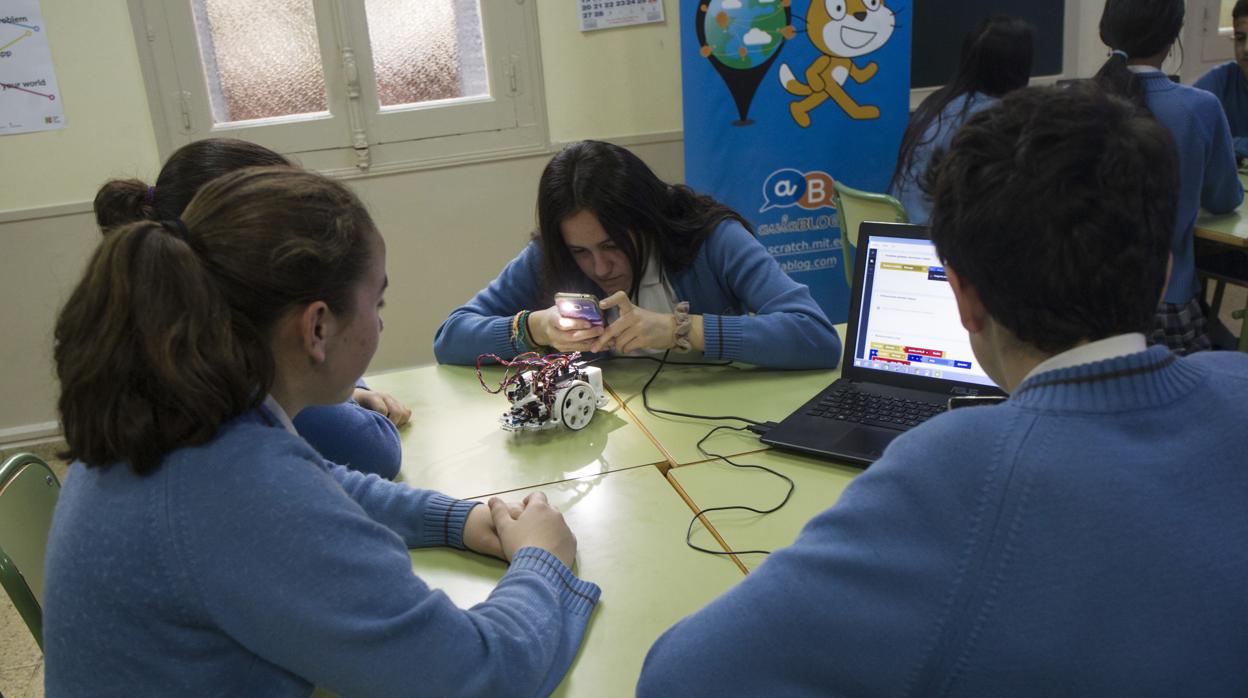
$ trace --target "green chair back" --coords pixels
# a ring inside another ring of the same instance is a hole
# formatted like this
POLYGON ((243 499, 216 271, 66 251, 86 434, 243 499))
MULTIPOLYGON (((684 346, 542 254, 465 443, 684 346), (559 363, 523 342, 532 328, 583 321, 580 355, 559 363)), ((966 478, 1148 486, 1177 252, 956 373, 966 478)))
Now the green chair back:
POLYGON ((852 286, 854 259, 860 224, 865 221, 874 221, 906 223, 908 219, 905 209, 898 200, 885 194, 871 193, 853 189, 838 181, 834 181, 833 201, 836 207, 842 245, 843 263, 847 284, 852 286))
POLYGON ((53 512, 60 491, 60 482, 45 462, 33 454, 23 453, 11 457, 0 468, 0 582, 40 647, 42 649, 42 607, 44 584, 44 560, 53 512))

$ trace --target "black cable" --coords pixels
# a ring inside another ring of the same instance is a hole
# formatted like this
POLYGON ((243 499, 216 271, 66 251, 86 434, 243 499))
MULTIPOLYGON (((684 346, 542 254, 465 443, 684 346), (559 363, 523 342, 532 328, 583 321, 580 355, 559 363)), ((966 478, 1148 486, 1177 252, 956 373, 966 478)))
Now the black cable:
POLYGON ((739 421, 753 425, 761 425, 759 421, 737 416, 713 416, 685 413, 651 407, 648 401, 648 389, 667 363, 667 357, 671 350, 665 351, 654 372, 644 385, 641 392, 644 408, 653 414, 661 414, 699 419, 723 421, 732 420, 739 421))
MULTIPOLYGON (((705 442, 719 430, 748 431, 762 433, 774 426, 774 422, 761 422, 737 416, 712 416, 698 415, 654 408, 648 403, 648 389, 668 362, 669 349, 658 359, 649 356, 629 357, 615 357, 621 358, 648 359, 658 361, 658 366, 642 388, 643 407, 652 414, 662 414, 709 420, 734 420, 744 422, 749 426, 740 427, 725 425, 715 426, 696 443, 697 450, 708 458, 721 460, 736 468, 761 470, 783 479, 788 485, 788 491, 777 505, 767 509, 759 509, 745 505, 731 505, 699 509, 692 517, 686 531, 686 543, 688 547, 707 554, 718 555, 771 554, 769 550, 717 550, 705 548, 692 542, 693 527, 700 517, 711 512, 737 510, 747 511, 762 515, 773 513, 786 505, 795 490, 795 483, 791 478, 773 469, 758 464, 737 463, 727 456, 708 451, 704 446, 705 442)), ((699 362, 673 362, 672 365, 727 366, 733 362, 723 363, 699 362)))
POLYGON ((686 534, 686 543, 688 547, 707 554, 718 555, 771 554, 769 550, 756 549, 746 550, 717 550, 705 548, 692 542, 693 528, 698 519, 708 513, 719 511, 742 510, 764 515, 777 511, 787 504, 795 490, 795 483, 791 478, 777 471, 762 465, 735 462, 729 457, 707 451, 702 445, 714 434, 721 429, 737 431, 745 431, 749 428, 720 425, 709 431, 697 444, 698 450, 707 457, 719 459, 737 468, 762 470, 782 479, 788 483, 788 490, 779 504, 767 509, 759 509, 744 505, 734 505, 711 507, 700 509, 691 518, 686 534))

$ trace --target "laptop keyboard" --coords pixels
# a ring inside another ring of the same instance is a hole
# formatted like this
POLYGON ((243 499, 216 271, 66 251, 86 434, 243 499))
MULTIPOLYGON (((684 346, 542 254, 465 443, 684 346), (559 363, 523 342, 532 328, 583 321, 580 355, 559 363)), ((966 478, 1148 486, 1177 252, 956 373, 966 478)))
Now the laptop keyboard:
POLYGON ((945 405, 857 391, 852 389, 840 388, 825 395, 804 413, 811 416, 896 429, 910 429, 946 409, 945 405))

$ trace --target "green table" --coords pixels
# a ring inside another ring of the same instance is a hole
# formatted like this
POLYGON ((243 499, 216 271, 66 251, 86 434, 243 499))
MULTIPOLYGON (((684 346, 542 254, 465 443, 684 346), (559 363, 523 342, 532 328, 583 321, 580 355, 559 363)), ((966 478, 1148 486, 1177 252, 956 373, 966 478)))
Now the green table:
MULTIPOLYGON (((411 422, 400 431, 403 451, 402 480, 414 486, 434 489, 459 498, 476 497, 665 461, 659 450, 613 401, 598 412, 585 429, 573 432, 560 427, 540 432, 509 432, 502 430, 497 419, 510 405, 504 396, 488 394, 481 388, 473 367, 434 365, 368 376, 369 387, 395 395, 412 409, 411 422)), ((496 386, 503 375, 501 366, 485 369, 487 385, 496 386)))
MULTIPOLYGON (((577 575, 602 587, 602 598, 591 619, 585 642, 556 695, 577 696, 631 696, 647 650, 664 630, 721 594, 742 578, 735 566, 685 547, 684 533, 691 511, 655 467, 645 467, 574 479, 538 488, 562 511, 578 539, 577 575)), ((444 590, 457 605, 465 608, 484 600, 506 570, 503 562, 447 549, 412 550, 413 569, 429 586, 444 590)), ((503 495, 509 501, 522 499, 530 489, 503 495)))
MULTIPOLYGON (((705 415, 732 415, 762 421, 783 419, 839 376, 839 370, 782 371, 739 365, 721 367, 683 366, 669 364, 662 371, 648 392, 651 406, 666 410, 705 415)), ((631 413, 659 444, 672 464, 681 465, 706 460, 695 444, 716 424, 744 425, 734 421, 717 422, 648 413, 642 404, 641 389, 658 364, 650 361, 613 359, 600 363, 608 388, 624 403, 631 413)), ((728 433, 722 432, 714 438, 711 450, 728 455, 739 454, 766 448, 752 432, 728 433)))
MULTIPOLYGON (((732 458, 736 462, 762 465, 778 471, 793 479, 796 486, 791 499, 783 508, 772 514, 760 515, 742 511, 714 512, 708 515, 711 524, 731 550, 760 549, 773 551, 792 543, 808 521, 834 504, 850 481, 863 471, 859 468, 841 465, 774 450, 732 458)), ((788 485, 778 477, 761 471, 736 468, 723 462, 715 461, 672 468, 666 473, 669 480, 684 491, 698 508, 734 505, 748 505, 758 509, 770 508, 783 499, 788 485)), ((695 526, 694 542, 708 548, 716 548, 716 541, 700 526, 695 526)), ((750 554, 737 557, 752 570, 764 561, 766 555, 750 554)))

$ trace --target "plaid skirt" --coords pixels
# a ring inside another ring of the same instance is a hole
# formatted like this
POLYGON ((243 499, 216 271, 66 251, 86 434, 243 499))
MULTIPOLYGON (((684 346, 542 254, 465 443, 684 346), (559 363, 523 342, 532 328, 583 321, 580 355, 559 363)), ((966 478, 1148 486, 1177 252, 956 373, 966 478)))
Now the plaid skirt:
POLYGON ((1149 345, 1161 344, 1170 348, 1175 354, 1184 355, 1198 351, 1211 350, 1212 343, 1207 331, 1207 323, 1205 314, 1199 298, 1194 298, 1187 303, 1179 304, 1161 303, 1155 315, 1154 328, 1149 338, 1149 345))

